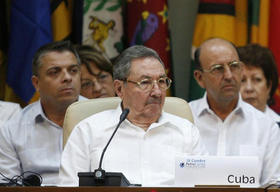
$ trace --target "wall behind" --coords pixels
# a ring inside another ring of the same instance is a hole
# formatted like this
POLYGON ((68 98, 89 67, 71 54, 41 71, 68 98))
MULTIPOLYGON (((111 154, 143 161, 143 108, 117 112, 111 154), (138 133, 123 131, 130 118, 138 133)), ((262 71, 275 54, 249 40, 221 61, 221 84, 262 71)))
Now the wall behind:
POLYGON ((171 52, 172 56, 173 78, 173 95, 182 98, 188 101, 189 85, 190 72, 191 60, 191 50, 193 33, 196 16, 197 13, 199 0, 168 0, 169 12, 168 11, 169 17, 169 24, 171 39, 171 52))

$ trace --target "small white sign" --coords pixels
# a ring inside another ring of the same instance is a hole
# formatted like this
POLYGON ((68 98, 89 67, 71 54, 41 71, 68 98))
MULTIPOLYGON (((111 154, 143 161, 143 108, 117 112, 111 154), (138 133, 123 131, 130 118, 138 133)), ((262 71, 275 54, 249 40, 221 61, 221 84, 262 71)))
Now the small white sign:
POLYGON ((192 156, 180 155, 175 158, 175 185, 182 187, 194 187, 198 185, 227 185, 245 187, 259 187, 260 169, 259 161, 258 157, 254 156, 192 156))

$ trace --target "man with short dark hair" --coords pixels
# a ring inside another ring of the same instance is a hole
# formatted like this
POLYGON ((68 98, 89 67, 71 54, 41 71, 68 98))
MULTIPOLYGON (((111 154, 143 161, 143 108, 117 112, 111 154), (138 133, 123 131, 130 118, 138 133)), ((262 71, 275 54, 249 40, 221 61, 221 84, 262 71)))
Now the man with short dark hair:
POLYGON ((6 124, 0 130, 0 172, 9 178, 24 174, 25 177, 33 172, 42 176, 43 180, 43 184, 55 185, 57 181, 60 162, 60 158, 62 150, 62 127, 66 110, 69 105, 78 100, 80 91, 80 60, 75 50, 70 42, 56 42, 48 44, 39 48, 34 57, 33 62, 33 71, 32 82, 37 91, 40 93, 40 100, 27 106, 14 118, 6 124))
POLYGON ((194 117, 194 121, 200 132, 202 139, 205 144, 207 149, 211 155, 232 156, 255 156, 259 157, 261 170, 260 177, 260 184, 265 184, 279 177, 280 161, 280 134, 278 126, 272 120, 267 118, 263 113, 243 101, 239 92, 240 88, 243 63, 239 59, 235 46, 231 43, 223 39, 217 38, 213 38, 204 42, 196 52, 195 57, 197 68, 194 72, 194 76, 201 87, 206 89, 206 93, 203 98, 190 102, 190 104, 194 117))
POLYGON ((115 110, 109 110, 95 114, 80 122, 73 130, 64 150, 61 161, 61 166, 59 176, 61 186, 78 186, 78 172, 86 172, 93 171, 98 168, 99 161, 102 151, 116 127, 119 121, 120 116, 123 110, 127 108, 130 110, 126 120, 121 124, 105 154, 102 165, 105 170, 109 172, 122 172, 131 183, 146 186, 161 186, 174 184, 175 159, 176 153, 186 153, 190 155, 206 154, 204 148, 201 144, 198 130, 192 123, 187 120, 162 111, 166 94, 166 90, 171 86, 171 80, 166 76, 164 65, 157 53, 153 50, 143 46, 134 46, 125 50, 117 59, 114 65, 113 71, 115 92, 123 100, 115 110))

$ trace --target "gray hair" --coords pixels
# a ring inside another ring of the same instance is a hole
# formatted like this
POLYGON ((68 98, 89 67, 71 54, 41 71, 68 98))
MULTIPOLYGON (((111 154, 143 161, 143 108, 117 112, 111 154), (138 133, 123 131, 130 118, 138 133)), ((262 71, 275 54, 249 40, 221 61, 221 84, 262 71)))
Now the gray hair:
POLYGON ((131 64, 132 60, 140 58, 152 57, 158 60, 163 66, 165 68, 163 61, 161 59, 156 51, 150 48, 140 45, 134 45, 136 46, 132 46, 123 51, 117 58, 114 63, 113 68, 113 76, 114 80, 118 79, 119 80, 124 80, 129 76, 130 72, 131 64))
POLYGON ((67 51, 72 52, 75 56, 79 66, 81 63, 80 58, 75 48, 71 42, 69 41, 58 41, 56 42, 52 42, 42 46, 37 50, 33 58, 32 65, 32 71, 33 75, 38 76, 38 72, 40 68, 42 65, 41 58, 47 54, 51 52, 62 52, 67 51))

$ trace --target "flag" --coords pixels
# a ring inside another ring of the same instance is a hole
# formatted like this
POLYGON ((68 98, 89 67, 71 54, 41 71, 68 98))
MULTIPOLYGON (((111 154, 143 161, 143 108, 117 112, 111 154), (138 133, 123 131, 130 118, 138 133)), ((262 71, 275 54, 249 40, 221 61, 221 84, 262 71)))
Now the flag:
MULTIPOLYGON (((217 37, 225 39, 237 45, 245 45, 247 42, 247 1, 243 0, 200 0, 198 14, 196 20, 194 32, 193 43, 193 53, 197 47, 199 47, 201 43, 208 39, 213 37, 217 37)), ((193 72, 195 68, 194 62, 192 60, 191 72, 189 98, 189 100, 193 100, 202 97, 204 93, 204 89, 200 88, 196 81, 194 77, 193 72)))
POLYGON ((83 17, 82 40, 82 44, 87 44, 92 46, 106 55, 111 59, 119 55, 119 54, 123 49, 123 29, 122 6, 122 0, 110 0, 112 1, 104 0, 89 0, 84 2, 83 17))
POLYGON ((266 47, 268 46, 268 39, 269 25, 270 1, 264 0, 251 0, 250 2, 249 0, 249 5, 250 19, 249 23, 251 23, 250 39, 250 43, 256 43, 266 47))
MULTIPOLYGON (((170 56, 171 58, 170 47, 170 41, 168 27, 168 6, 166 0, 156 0, 158 1, 150 0, 141 0, 143 1, 135 0, 127 0, 126 11, 126 32, 128 44, 129 46, 136 45, 144 45, 153 49, 157 51, 164 63, 169 77, 172 77, 171 65, 170 56)), ((167 94, 171 95, 169 91, 167 94)))
POLYGON ((8 60, 7 83, 13 90, 24 102, 28 103, 32 97, 35 91, 31 81, 32 73, 32 59, 37 49, 41 46, 52 41, 51 27, 50 16, 50 0, 29 0, 27 4, 25 1, 11 1, 10 29, 9 47, 8 54, 8 60))
MULTIPOLYGON (((270 0, 270 14, 269 19, 270 17, 269 24, 269 47, 273 53, 277 64, 278 70, 278 74, 280 74, 280 46, 279 48, 280 40, 280 35, 279 37, 280 31, 280 27, 279 23, 280 15, 280 1, 278 0, 270 0)), ((276 112, 280 113, 280 87, 278 84, 278 87, 274 96, 275 103, 272 107, 276 112)))
POLYGON ((72 8, 73 10, 72 0, 51 0, 51 19, 52 29, 53 39, 54 41, 58 41, 63 40, 70 39, 72 28, 72 8))

